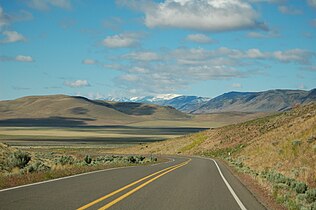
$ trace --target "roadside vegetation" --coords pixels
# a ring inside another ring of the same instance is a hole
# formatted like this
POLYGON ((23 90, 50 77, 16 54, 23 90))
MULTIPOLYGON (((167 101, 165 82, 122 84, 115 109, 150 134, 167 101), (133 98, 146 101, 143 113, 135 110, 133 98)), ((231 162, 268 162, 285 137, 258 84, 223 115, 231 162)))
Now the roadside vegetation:
MULTIPOLYGON (((152 164, 157 162, 158 158, 153 156, 131 155, 111 155, 99 153, 92 153, 84 155, 84 151, 77 149, 54 149, 40 150, 40 152, 28 151, 17 149, 0 143, 0 189, 46 180, 72 175, 92 171, 116 167, 117 167, 152 164)), ((90 151, 98 152, 96 148, 90 151)))
POLYGON ((270 194, 270 196, 279 204, 288 209, 293 209, 316 210, 316 103, 311 103, 303 106, 296 106, 292 109, 288 111, 245 122, 200 132, 200 133, 187 135, 183 137, 155 143, 135 146, 125 149, 119 148, 114 150, 123 153, 152 154, 174 154, 197 155, 222 159, 230 165, 240 173, 246 175, 270 194))

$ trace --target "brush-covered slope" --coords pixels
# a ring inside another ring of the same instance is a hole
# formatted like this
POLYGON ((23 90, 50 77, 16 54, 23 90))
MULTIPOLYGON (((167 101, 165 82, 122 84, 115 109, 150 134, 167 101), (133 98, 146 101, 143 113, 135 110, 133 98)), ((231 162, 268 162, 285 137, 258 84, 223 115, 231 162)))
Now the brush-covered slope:
POLYGON ((127 104, 121 103, 117 104, 111 102, 90 100, 86 98, 61 95, 53 95, 49 96, 33 96, 25 97, 14 100, 4 101, 0 101, 0 125, 12 124, 21 125, 53 125, 57 124, 64 125, 105 124, 125 124, 135 122, 143 121, 148 118, 157 119, 164 118, 171 119, 175 118, 178 119, 182 117, 185 118, 188 116, 178 111, 171 108, 154 105, 150 106, 139 104, 135 104, 132 107, 128 102, 127 104))
POLYGON ((295 172, 295 178, 304 182, 312 186, 316 185, 316 103, 308 103, 310 104, 295 107, 291 110, 277 114, 237 124, 209 130, 162 142, 139 146, 132 147, 124 150, 119 150, 116 152, 137 153, 180 154, 209 155, 216 155, 238 159, 244 164, 257 171, 274 170, 293 178, 295 172))
POLYGON ((272 90, 260 92, 232 92, 226 93, 215 98, 209 101, 196 110, 192 112, 196 114, 201 113, 223 112, 232 111, 259 112, 266 112, 283 111, 289 109, 294 105, 299 104, 305 104, 312 101, 316 101, 316 89, 310 91, 296 90, 272 90))

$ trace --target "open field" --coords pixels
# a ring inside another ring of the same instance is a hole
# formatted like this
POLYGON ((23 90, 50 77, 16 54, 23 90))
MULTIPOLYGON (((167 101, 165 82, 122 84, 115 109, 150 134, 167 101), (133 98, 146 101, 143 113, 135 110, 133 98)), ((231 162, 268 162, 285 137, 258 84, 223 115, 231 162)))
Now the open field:
POLYGON ((95 125, 73 123, 71 119, 50 118, 49 123, 46 118, 42 119, 23 119, 25 118, 4 119, 0 120, 0 141, 10 145, 21 146, 25 145, 32 146, 41 145, 39 146, 68 145, 108 145, 109 147, 135 144, 165 140, 178 137, 210 128, 214 128, 245 121, 267 115, 267 113, 247 113, 230 112, 226 113, 217 113, 202 115, 196 115, 181 119, 165 120, 157 119, 153 118, 132 123, 127 122, 116 125, 101 124, 95 125))
POLYGON ((39 145, 45 146, 46 145, 84 145, 88 144, 93 145, 107 145, 111 146, 125 144, 135 144, 147 142, 160 141, 165 139, 177 137, 202 130, 204 128, 176 127, 151 127, 107 126, 98 128, 68 128, 36 127, 0 127, 0 141, 12 145, 20 146, 23 145, 30 145, 34 146, 39 145))

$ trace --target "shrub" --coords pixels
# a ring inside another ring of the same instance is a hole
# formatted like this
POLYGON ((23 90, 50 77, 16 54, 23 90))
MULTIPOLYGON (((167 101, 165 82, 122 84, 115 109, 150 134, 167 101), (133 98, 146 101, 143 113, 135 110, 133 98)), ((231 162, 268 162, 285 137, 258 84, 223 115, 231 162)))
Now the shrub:
POLYGON ((309 143, 314 143, 312 142, 316 141, 316 136, 312 136, 308 138, 307 141, 309 143))
POLYGON ((70 165, 74 163, 74 160, 72 156, 61 156, 57 161, 57 163, 61 163, 59 164, 64 165, 69 164, 70 165))
POLYGON ((50 167, 46 165, 41 162, 37 162, 33 164, 28 167, 27 170, 29 173, 41 171, 46 171, 50 170, 50 167))
POLYGON ((150 157, 150 161, 152 162, 156 162, 158 159, 155 157, 150 157))
POLYGON ((295 146, 300 146, 302 142, 299 140, 294 140, 293 142, 292 140, 292 145, 295 146))
POLYGON ((296 199, 298 202, 304 202, 306 198, 306 194, 297 194, 296 199))
POLYGON ((84 159, 85 163, 90 164, 92 162, 92 158, 88 155, 86 155, 84 159))
POLYGON ((127 159, 127 161, 131 163, 135 163, 136 162, 136 158, 133 156, 128 156, 127 159))
POLYGON ((316 210, 316 202, 314 202, 311 206, 311 210, 316 210))
POLYGON ((307 185, 306 184, 302 182, 298 182, 297 184, 296 182, 295 188, 294 188, 296 192, 296 193, 300 194, 301 193, 305 193, 307 189, 307 185))
POLYGON ((28 153, 20 151, 16 151, 18 152, 14 152, 9 158, 9 165, 13 168, 15 167, 24 168, 28 163, 31 159, 31 157, 28 153))
POLYGON ((316 189, 310 189, 308 190, 307 190, 305 194, 306 194, 306 198, 307 202, 311 203, 316 201, 316 189))

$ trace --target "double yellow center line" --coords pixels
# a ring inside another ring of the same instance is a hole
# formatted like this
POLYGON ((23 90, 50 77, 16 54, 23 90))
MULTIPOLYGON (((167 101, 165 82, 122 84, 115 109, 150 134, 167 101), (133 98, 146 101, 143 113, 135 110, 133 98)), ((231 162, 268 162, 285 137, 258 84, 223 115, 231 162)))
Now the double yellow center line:
POLYGON ((104 196, 97 199, 77 209, 78 210, 84 210, 104 200, 133 186, 137 184, 150 178, 152 178, 151 179, 131 190, 100 208, 98 209, 100 210, 104 210, 109 208, 115 204, 129 196, 157 179, 187 164, 191 161, 191 159, 187 161, 183 163, 182 163, 172 166, 166 168, 154 173, 142 178, 127 185, 104 196))

